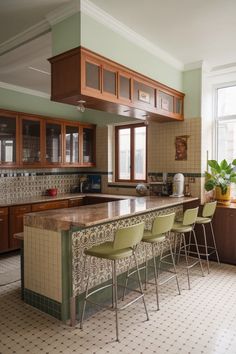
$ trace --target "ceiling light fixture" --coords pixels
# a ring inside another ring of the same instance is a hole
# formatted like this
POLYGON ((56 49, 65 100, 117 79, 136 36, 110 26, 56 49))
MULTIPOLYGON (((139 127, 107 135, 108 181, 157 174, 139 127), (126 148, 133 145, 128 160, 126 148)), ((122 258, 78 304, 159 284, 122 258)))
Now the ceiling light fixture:
POLYGON ((78 106, 76 107, 79 112, 83 113, 85 110, 85 106, 83 105, 87 102, 83 100, 78 100, 80 101, 76 101, 78 102, 78 106))

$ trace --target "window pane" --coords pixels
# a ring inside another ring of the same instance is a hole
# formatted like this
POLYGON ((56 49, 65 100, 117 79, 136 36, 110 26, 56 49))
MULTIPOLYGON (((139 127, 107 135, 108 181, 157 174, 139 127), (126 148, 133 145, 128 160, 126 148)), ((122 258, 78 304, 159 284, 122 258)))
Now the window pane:
POLYGON ((131 176, 130 175, 130 136, 131 136, 129 127, 126 129, 119 129, 118 135, 119 143, 119 153, 118 151, 119 157, 118 155, 119 163, 119 179, 122 179, 129 180, 131 176))
POLYGON ((134 159, 135 163, 134 168, 134 179, 137 180, 145 180, 146 178, 146 127, 136 127, 134 131, 134 140, 135 138, 134 147, 134 159))
POLYGON ((233 115, 235 115, 236 113, 236 86, 231 86, 233 87, 227 87, 218 89, 218 117, 233 115))
POLYGON ((230 162, 235 158, 236 154, 236 120, 232 120, 226 122, 220 121, 218 125, 218 160, 221 161, 225 159, 229 162, 230 162))

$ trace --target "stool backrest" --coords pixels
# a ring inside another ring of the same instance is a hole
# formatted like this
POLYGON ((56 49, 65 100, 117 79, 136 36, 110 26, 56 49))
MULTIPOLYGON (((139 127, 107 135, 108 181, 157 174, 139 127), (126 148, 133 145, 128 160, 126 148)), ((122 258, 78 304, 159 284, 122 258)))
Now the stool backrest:
POLYGON ((212 218, 215 212, 217 203, 215 200, 214 202, 210 202, 205 204, 203 208, 202 215, 203 217, 207 217, 212 218))
POLYGON ((144 222, 140 222, 142 223, 137 224, 127 227, 119 229, 116 231, 113 244, 113 249, 119 249, 132 248, 138 244, 142 240, 144 231, 144 222))
POLYGON ((198 207, 194 208, 185 210, 183 218, 183 224, 184 226, 188 226, 193 225, 196 221, 197 216, 199 208, 200 207, 198 207))
POLYGON ((168 232, 172 229, 175 217, 175 213, 171 213, 171 214, 164 215, 160 215, 155 218, 153 223, 152 230, 152 234, 155 235, 160 235, 168 232))

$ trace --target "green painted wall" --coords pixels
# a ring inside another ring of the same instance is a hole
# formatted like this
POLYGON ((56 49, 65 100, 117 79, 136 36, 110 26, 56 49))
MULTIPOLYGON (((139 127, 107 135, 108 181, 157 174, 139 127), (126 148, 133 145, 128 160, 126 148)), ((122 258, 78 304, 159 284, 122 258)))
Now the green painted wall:
POLYGON ((81 45, 110 59, 113 60, 160 82, 178 90, 182 91, 183 87, 183 76, 181 71, 171 66, 150 53, 146 51, 100 23, 99 23, 90 17, 82 13, 81 16, 81 45))
POLYGON ((185 96, 184 112, 185 118, 188 118, 201 117, 201 107, 202 75, 202 69, 193 69, 195 70, 190 70, 183 73, 183 91, 186 95, 185 96))
POLYGON ((54 56, 58 54, 62 53, 71 49, 79 46, 81 42, 81 38, 80 13, 77 13, 56 24, 52 27, 52 55, 54 56))
POLYGON ((130 121, 131 119, 116 115, 90 109, 86 109, 84 113, 81 113, 77 111, 75 106, 52 102, 49 98, 44 98, 23 93, 11 90, 0 88, 0 108, 29 113, 42 115, 52 117, 62 118, 81 121, 82 122, 88 122, 96 124, 100 126, 129 120, 130 121))

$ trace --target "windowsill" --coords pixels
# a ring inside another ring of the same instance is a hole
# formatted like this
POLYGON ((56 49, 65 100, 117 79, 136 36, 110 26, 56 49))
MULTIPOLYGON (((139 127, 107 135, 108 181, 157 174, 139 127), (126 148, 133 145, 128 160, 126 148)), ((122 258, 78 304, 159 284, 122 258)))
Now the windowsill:
POLYGON ((146 185, 148 183, 146 182, 110 182, 109 184, 108 182, 108 187, 122 187, 120 188, 124 187, 129 188, 127 187, 132 188, 136 188, 137 184, 142 183, 146 185))

